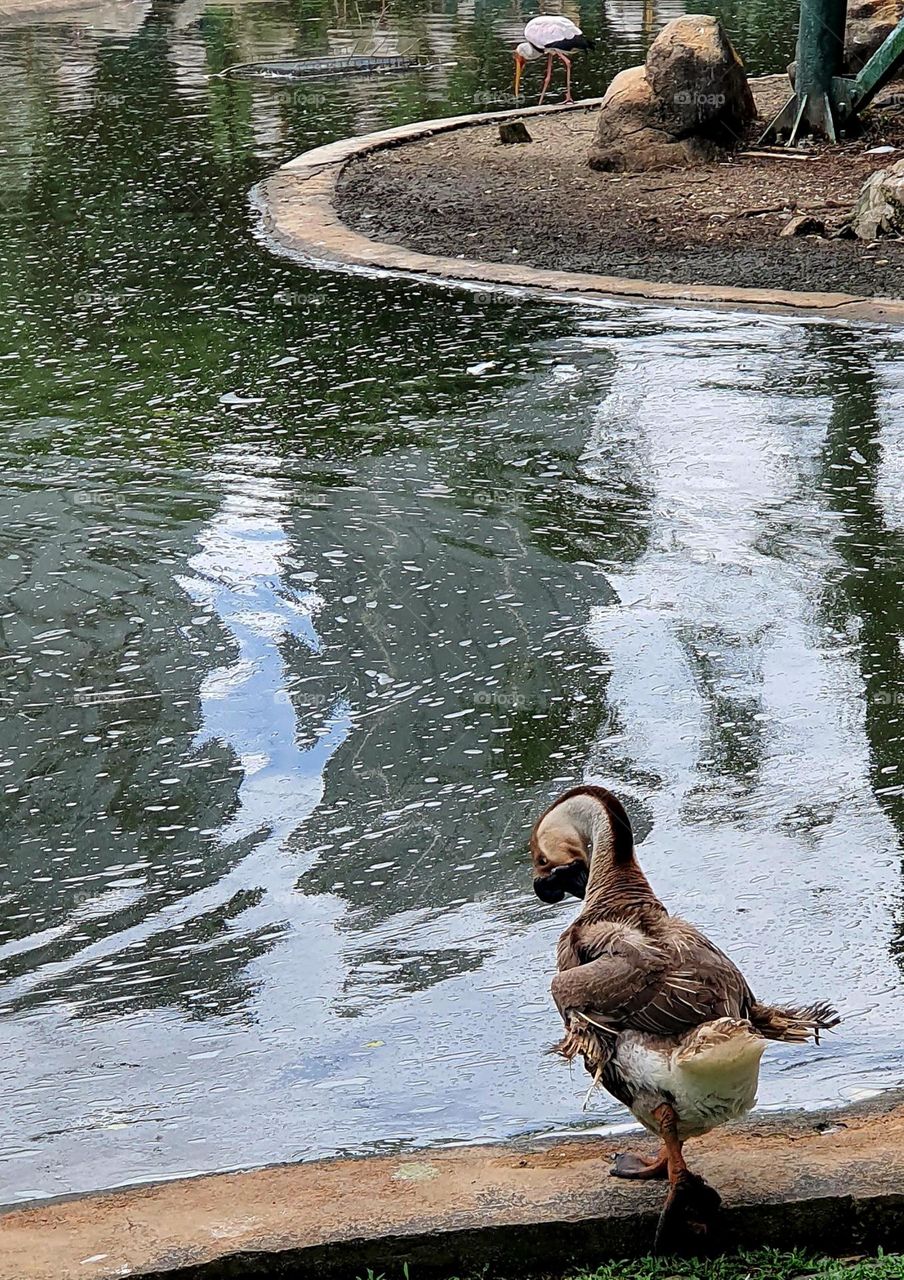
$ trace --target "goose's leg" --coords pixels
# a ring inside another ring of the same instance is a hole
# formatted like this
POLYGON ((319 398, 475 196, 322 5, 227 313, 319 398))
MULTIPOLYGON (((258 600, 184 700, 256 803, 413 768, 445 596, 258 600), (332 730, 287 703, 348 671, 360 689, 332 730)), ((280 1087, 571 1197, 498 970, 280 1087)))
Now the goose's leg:
POLYGON ((689 1171, 683 1156, 683 1144, 678 1137, 678 1117, 671 1105, 663 1104, 653 1112, 659 1126, 667 1158, 669 1192, 657 1227, 654 1248, 659 1253, 678 1253, 697 1242, 709 1232, 721 1203, 720 1196, 703 1178, 689 1171))
POLYGON ((653 1180, 666 1179, 668 1175, 668 1152, 664 1146, 658 1156, 652 1160, 629 1153, 618 1153, 615 1157, 613 1165, 610 1171, 610 1176, 628 1179, 643 1180, 653 1180))
POLYGON ((551 52, 547 58, 547 66, 545 78, 543 82, 541 93, 538 105, 542 105, 544 100, 545 94, 549 86, 551 78, 553 65, 553 56, 551 52))

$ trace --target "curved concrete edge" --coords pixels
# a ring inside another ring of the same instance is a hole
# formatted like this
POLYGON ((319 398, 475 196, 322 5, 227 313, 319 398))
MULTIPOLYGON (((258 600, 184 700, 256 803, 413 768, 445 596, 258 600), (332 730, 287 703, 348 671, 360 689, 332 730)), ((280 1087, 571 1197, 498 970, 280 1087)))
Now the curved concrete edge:
POLYGON ((444 132, 509 119, 597 108, 603 99, 596 98, 568 105, 476 114, 419 122, 339 141, 304 153, 281 168, 252 192, 252 201, 262 216, 262 237, 269 248, 311 264, 406 275, 455 286, 487 288, 494 286, 527 290, 567 303, 601 303, 614 300, 833 318, 837 320, 897 325, 904 323, 904 299, 775 289, 730 288, 706 284, 680 285, 588 273, 546 270, 517 264, 432 255, 371 239, 349 228, 338 216, 335 195, 340 171, 351 158, 444 132))
MULTIPOLYGON (((8 1211, 0 1217, 0 1280, 109 1280, 126 1275, 144 1280, 290 1276, 324 1280, 382 1274, 400 1280, 405 1261, 416 1278, 467 1275, 488 1267, 494 1275, 561 1274, 577 1267, 649 1252, 664 1187, 613 1180, 608 1175, 615 1139, 587 1136, 574 1139, 408 1152, 387 1156, 329 1160, 202 1177, 74 1198, 8 1211)), ((754 1119, 691 1144, 688 1158, 725 1198, 719 1246, 805 1248, 831 1253, 902 1249, 904 1235, 904 1095, 900 1091, 845 1110, 754 1119)), ((618 1138, 617 1149, 651 1150, 651 1139, 637 1134, 618 1138)))

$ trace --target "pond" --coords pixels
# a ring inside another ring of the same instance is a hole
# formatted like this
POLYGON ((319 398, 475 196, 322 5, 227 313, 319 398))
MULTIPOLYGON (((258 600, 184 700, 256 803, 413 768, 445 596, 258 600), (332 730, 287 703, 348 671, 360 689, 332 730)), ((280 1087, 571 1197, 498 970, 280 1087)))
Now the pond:
MULTIPOLYGON (((3 1038, 0 1203, 260 1163, 624 1125, 627 1114, 604 1094, 582 1115, 585 1080, 543 1054, 559 1030, 548 992, 555 938, 571 913, 535 900, 524 852, 531 819, 554 793, 584 777, 612 785, 632 812, 645 866, 662 897, 729 947, 762 997, 836 1000, 848 1020, 821 1048, 770 1047, 760 1092, 764 1108, 839 1103, 901 1082, 904 631, 904 342, 896 331, 629 307, 562 308, 511 295, 311 271, 274 256, 258 240, 248 191, 278 164, 318 143, 398 122, 507 103, 513 41, 529 11, 492 3, 136 3, 0 28, 0 458, 0 775, 0 1016, 3 1038), (227 65, 259 58, 374 51, 423 54, 428 72, 290 86, 210 79, 227 65)), ((680 8, 620 1, 574 13, 601 42, 598 60, 580 64, 577 88, 593 94, 680 8)), ((792 4, 717 5, 755 71, 778 71, 794 42, 792 4)))

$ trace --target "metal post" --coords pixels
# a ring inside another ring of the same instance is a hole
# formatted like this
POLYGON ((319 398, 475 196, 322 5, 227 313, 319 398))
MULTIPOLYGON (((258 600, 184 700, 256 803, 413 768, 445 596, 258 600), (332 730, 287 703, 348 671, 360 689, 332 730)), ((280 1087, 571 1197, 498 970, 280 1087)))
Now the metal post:
POLYGON ((904 62, 904 17, 852 82, 844 78, 833 86, 834 95, 845 115, 853 115, 868 106, 875 96, 896 73, 904 62))
POLYGON ((788 145, 792 145, 801 133, 811 133, 837 142, 837 116, 832 82, 840 75, 843 61, 847 0, 800 0, 800 16, 795 94, 772 121, 763 136, 761 142, 788 132, 788 145))

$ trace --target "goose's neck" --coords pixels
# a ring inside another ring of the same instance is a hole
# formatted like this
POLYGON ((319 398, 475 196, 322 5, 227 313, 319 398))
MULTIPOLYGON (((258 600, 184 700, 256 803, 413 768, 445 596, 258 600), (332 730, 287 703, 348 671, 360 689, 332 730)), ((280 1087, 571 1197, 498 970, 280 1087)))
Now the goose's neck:
POLYGON ((575 797, 572 818, 590 853, 590 867, 582 914, 616 916, 648 906, 662 909, 636 858, 632 830, 626 813, 614 796, 605 793, 601 796, 575 797))

